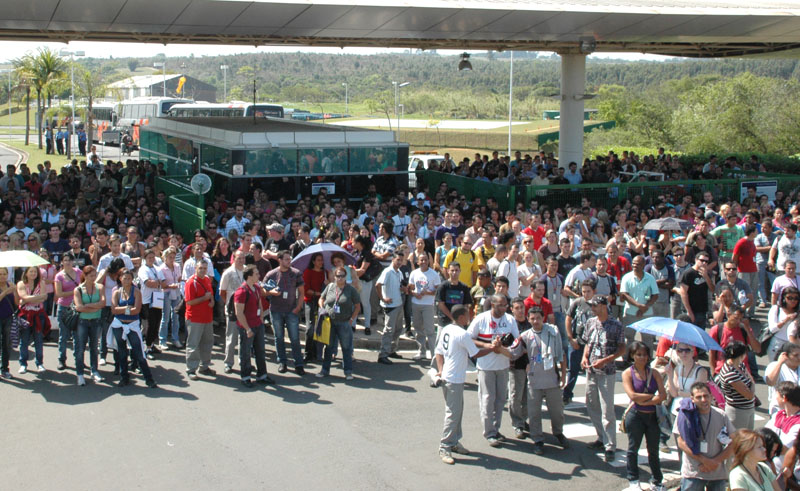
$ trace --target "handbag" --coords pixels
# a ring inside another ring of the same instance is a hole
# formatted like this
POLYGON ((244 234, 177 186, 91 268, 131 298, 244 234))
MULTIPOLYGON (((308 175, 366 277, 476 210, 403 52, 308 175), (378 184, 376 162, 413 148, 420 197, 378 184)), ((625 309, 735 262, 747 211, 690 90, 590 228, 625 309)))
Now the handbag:
POLYGON ((320 314, 318 317, 317 323, 315 327, 313 339, 314 341, 325 345, 329 345, 331 338, 331 320, 329 315, 325 314, 320 314))
POLYGON ((22 317, 19 316, 19 311, 17 310, 13 315, 10 328, 10 336, 13 349, 17 349, 19 345, 20 337, 20 330, 30 328, 30 325, 28 321, 22 317))
POLYGON ((758 338, 760 345, 760 350, 755 354, 758 356, 763 356, 767 354, 769 348, 770 340, 774 337, 775 333, 770 331, 768 327, 764 327, 758 338))
POLYGON ((150 304, 151 308, 163 309, 165 297, 165 292, 158 290, 152 291, 151 302, 150 304))
POLYGON ((66 329, 71 331, 75 331, 78 325, 80 316, 79 312, 75 308, 73 304, 71 307, 67 309, 63 315, 63 323, 66 329))

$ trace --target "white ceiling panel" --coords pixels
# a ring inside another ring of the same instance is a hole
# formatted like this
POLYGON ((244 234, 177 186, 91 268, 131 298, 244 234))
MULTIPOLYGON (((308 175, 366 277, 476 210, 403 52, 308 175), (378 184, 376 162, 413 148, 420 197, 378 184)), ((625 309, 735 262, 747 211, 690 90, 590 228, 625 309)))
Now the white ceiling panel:
POLYGON ((609 14, 602 18, 584 25, 578 32, 588 35, 594 35, 598 39, 613 37, 618 33, 635 27, 643 23, 646 23, 654 17, 652 16, 633 14, 625 14, 613 15, 609 14))
POLYGON ((138 24, 157 23, 161 24, 172 23, 176 20, 178 16, 189 4, 191 0, 128 0, 125 4, 117 17, 116 22, 127 24, 138 24), (157 12, 157 16, 153 14, 157 12))
POLYGON ((105 0, 101 2, 96 1, 76 0, 61 0, 52 16, 52 20, 56 22, 63 21, 84 21, 98 23, 107 23, 113 21, 121 9, 126 0, 105 0))
POLYGON ((372 7, 366 6, 358 6, 353 9, 330 24, 329 28, 338 29, 351 29, 370 30, 380 28, 393 19, 405 11, 406 9, 401 7, 395 8, 372 7))
POLYGON ((447 9, 432 8, 428 9, 409 9, 401 13, 382 26, 382 29, 400 31, 424 31, 433 26, 456 14, 459 11, 455 9, 447 9))
POLYGON ((353 7, 345 5, 340 6, 330 5, 315 5, 305 10, 285 25, 285 27, 290 28, 315 29, 320 30, 329 26, 338 19, 348 13, 353 7))
POLYGON ((234 20, 231 26, 242 27, 259 27, 263 26, 282 27, 311 6, 307 4, 273 4, 253 3, 234 20))
POLYGON ((511 11, 497 10, 489 10, 480 16, 476 16, 467 11, 461 11, 432 26, 429 30, 435 30, 443 32, 468 32, 480 30, 495 21, 507 15, 511 11))
POLYGON ((536 24, 531 26, 531 32, 537 37, 541 34, 556 34, 568 32, 575 32, 586 25, 603 18, 608 14, 602 13, 559 13, 559 14, 548 18, 536 24))
POLYGON ((180 25, 209 26, 227 26, 235 19, 247 8, 248 4, 241 2, 235 2, 193 1, 179 16, 174 22, 180 25))

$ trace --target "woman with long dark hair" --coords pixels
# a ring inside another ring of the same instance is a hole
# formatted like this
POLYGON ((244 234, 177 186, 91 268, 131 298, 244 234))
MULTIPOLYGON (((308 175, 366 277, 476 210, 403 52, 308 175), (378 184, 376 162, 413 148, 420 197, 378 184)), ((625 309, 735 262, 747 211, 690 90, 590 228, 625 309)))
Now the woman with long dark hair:
POLYGON ((98 370, 98 362, 99 340, 102 331, 101 318, 102 311, 106 304, 103 285, 97 283, 98 276, 94 266, 88 265, 83 268, 83 282, 72 292, 76 310, 79 312, 79 320, 74 342, 74 351, 77 380, 79 386, 85 385, 84 370, 85 372, 84 355, 88 341, 90 354, 90 367, 93 380, 97 383, 104 381, 98 370))
POLYGON ((44 373, 46 370, 43 364, 43 350, 44 332, 49 326, 49 321, 45 311, 45 303, 47 298, 39 267, 33 266, 26 269, 21 281, 17 282, 17 290, 20 300, 19 316, 27 321, 28 326, 20 331, 19 355, 20 365, 19 374, 27 373, 28 348, 32 336, 34 341, 36 366, 39 373, 44 373))
POLYGON ((324 268, 324 259, 321 253, 313 253, 310 258, 309 265, 303 273, 303 281, 305 286, 304 293, 304 309, 306 325, 305 356, 305 362, 315 361, 322 356, 321 346, 317 347, 313 337, 318 311, 318 305, 320 296, 326 284, 326 276, 324 268))
POLYGON ((652 357, 650 348, 644 343, 637 341, 629 345, 629 361, 633 365, 621 375, 624 389, 631 401, 631 406, 625 416, 625 425, 628 436, 627 463, 627 477, 631 485, 631 489, 639 487, 638 452, 643 438, 645 438, 652 479, 650 489, 657 491, 667 490, 662 483, 663 477, 659 454, 659 445, 660 431, 656 409, 666 397, 663 380, 659 372, 650 368, 652 357))

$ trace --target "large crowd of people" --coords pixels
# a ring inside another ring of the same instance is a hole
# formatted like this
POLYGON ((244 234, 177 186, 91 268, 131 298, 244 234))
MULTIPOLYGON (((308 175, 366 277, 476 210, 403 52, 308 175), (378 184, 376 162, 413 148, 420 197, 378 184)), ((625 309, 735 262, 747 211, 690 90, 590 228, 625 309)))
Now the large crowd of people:
MULTIPOLYGON (((571 403, 580 373, 585 373, 585 408, 597 436, 589 445, 610 462, 616 458, 618 425, 613 397, 619 375, 630 403, 621 422, 627 437, 627 476, 632 490, 639 488, 638 450, 645 439, 652 489, 665 489, 658 452, 670 450, 672 440, 681 456, 682 489, 798 489, 800 412, 799 285, 795 270, 800 259, 800 208, 795 195, 749 196, 740 202, 723 200, 708 191, 699 199, 665 190, 653 204, 628 200, 604 210, 576 192, 573 206, 541 210, 535 201, 514 210, 499 209, 496 200, 469 199, 444 185, 438 189, 419 188, 384 196, 372 184, 359 200, 321 194, 291 203, 260 190, 228 202, 221 193, 207 206, 205 227, 184 238, 172 225, 165 193, 155 193, 155 178, 164 174, 163 165, 134 160, 102 163, 92 148, 87 162, 77 160, 57 171, 47 161, 35 168, 9 166, 0 180, 0 251, 30 250, 48 261, 44 266, 0 268, 0 378, 11 378, 12 341, 18 344, 19 374, 27 373, 32 342, 36 371, 46 372, 43 345, 57 326, 58 370, 74 369, 78 386, 111 378, 123 387, 140 374, 149 387, 157 388, 159 355, 166 350, 186 350, 186 378, 216 377, 212 353, 215 329, 224 340, 223 372, 238 375, 245 386, 276 383, 267 371, 266 348, 273 338, 279 374, 292 369, 302 377, 311 363, 319 364, 315 377, 330 377, 335 363, 348 381, 354 377, 354 335, 381 336, 376 363, 393 365, 401 334, 413 338, 419 348, 412 359, 430 368, 431 385, 442 387, 447 411, 438 456, 449 465, 468 451, 460 442, 466 372, 476 370, 483 435, 489 446, 503 447, 502 420, 507 407, 514 438, 532 438, 536 455, 546 452, 542 405, 546 405, 552 435, 563 449, 572 445, 564 433, 564 407, 571 403), (690 323, 708 332, 724 351, 703 351, 684 343, 639 333, 630 325, 653 315, 690 323), (769 424, 755 432, 756 384, 769 385, 769 424), (324 242, 340 246, 341 252, 312 254, 302 270, 292 264, 310 245, 324 242), (646 222, 667 216, 686 220, 683 230, 649 230, 646 222), (322 315, 329 317, 331 338, 326 346, 315 340, 315 326, 322 315), (766 325, 757 322, 755 309, 768 309, 766 325), (757 354, 770 359, 760 377, 757 354), (292 360, 287 358, 287 331, 292 360)), ((478 156, 457 166, 448 160, 442 168, 478 178, 523 175, 541 183, 601 182, 633 169, 704 175, 745 167, 729 160, 689 170, 667 156, 611 155, 601 163, 570 164, 566 173, 547 155, 522 158, 478 156)))

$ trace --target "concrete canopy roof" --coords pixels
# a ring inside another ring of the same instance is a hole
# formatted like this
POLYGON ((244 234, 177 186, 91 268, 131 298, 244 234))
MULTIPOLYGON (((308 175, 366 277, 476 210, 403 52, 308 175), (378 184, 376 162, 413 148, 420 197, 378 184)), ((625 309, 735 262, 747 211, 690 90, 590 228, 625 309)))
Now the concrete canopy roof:
POLYGON ((785 0, 571 0, 565 2, 551 0, 254 0, 9 0, 0 8, 0 39, 56 41, 114 41, 155 43, 251 45, 284 45, 338 47, 401 47, 425 49, 521 50, 576 51, 581 41, 594 40, 596 51, 639 52, 692 57, 717 57, 765 54, 800 49, 800 2, 785 0))

